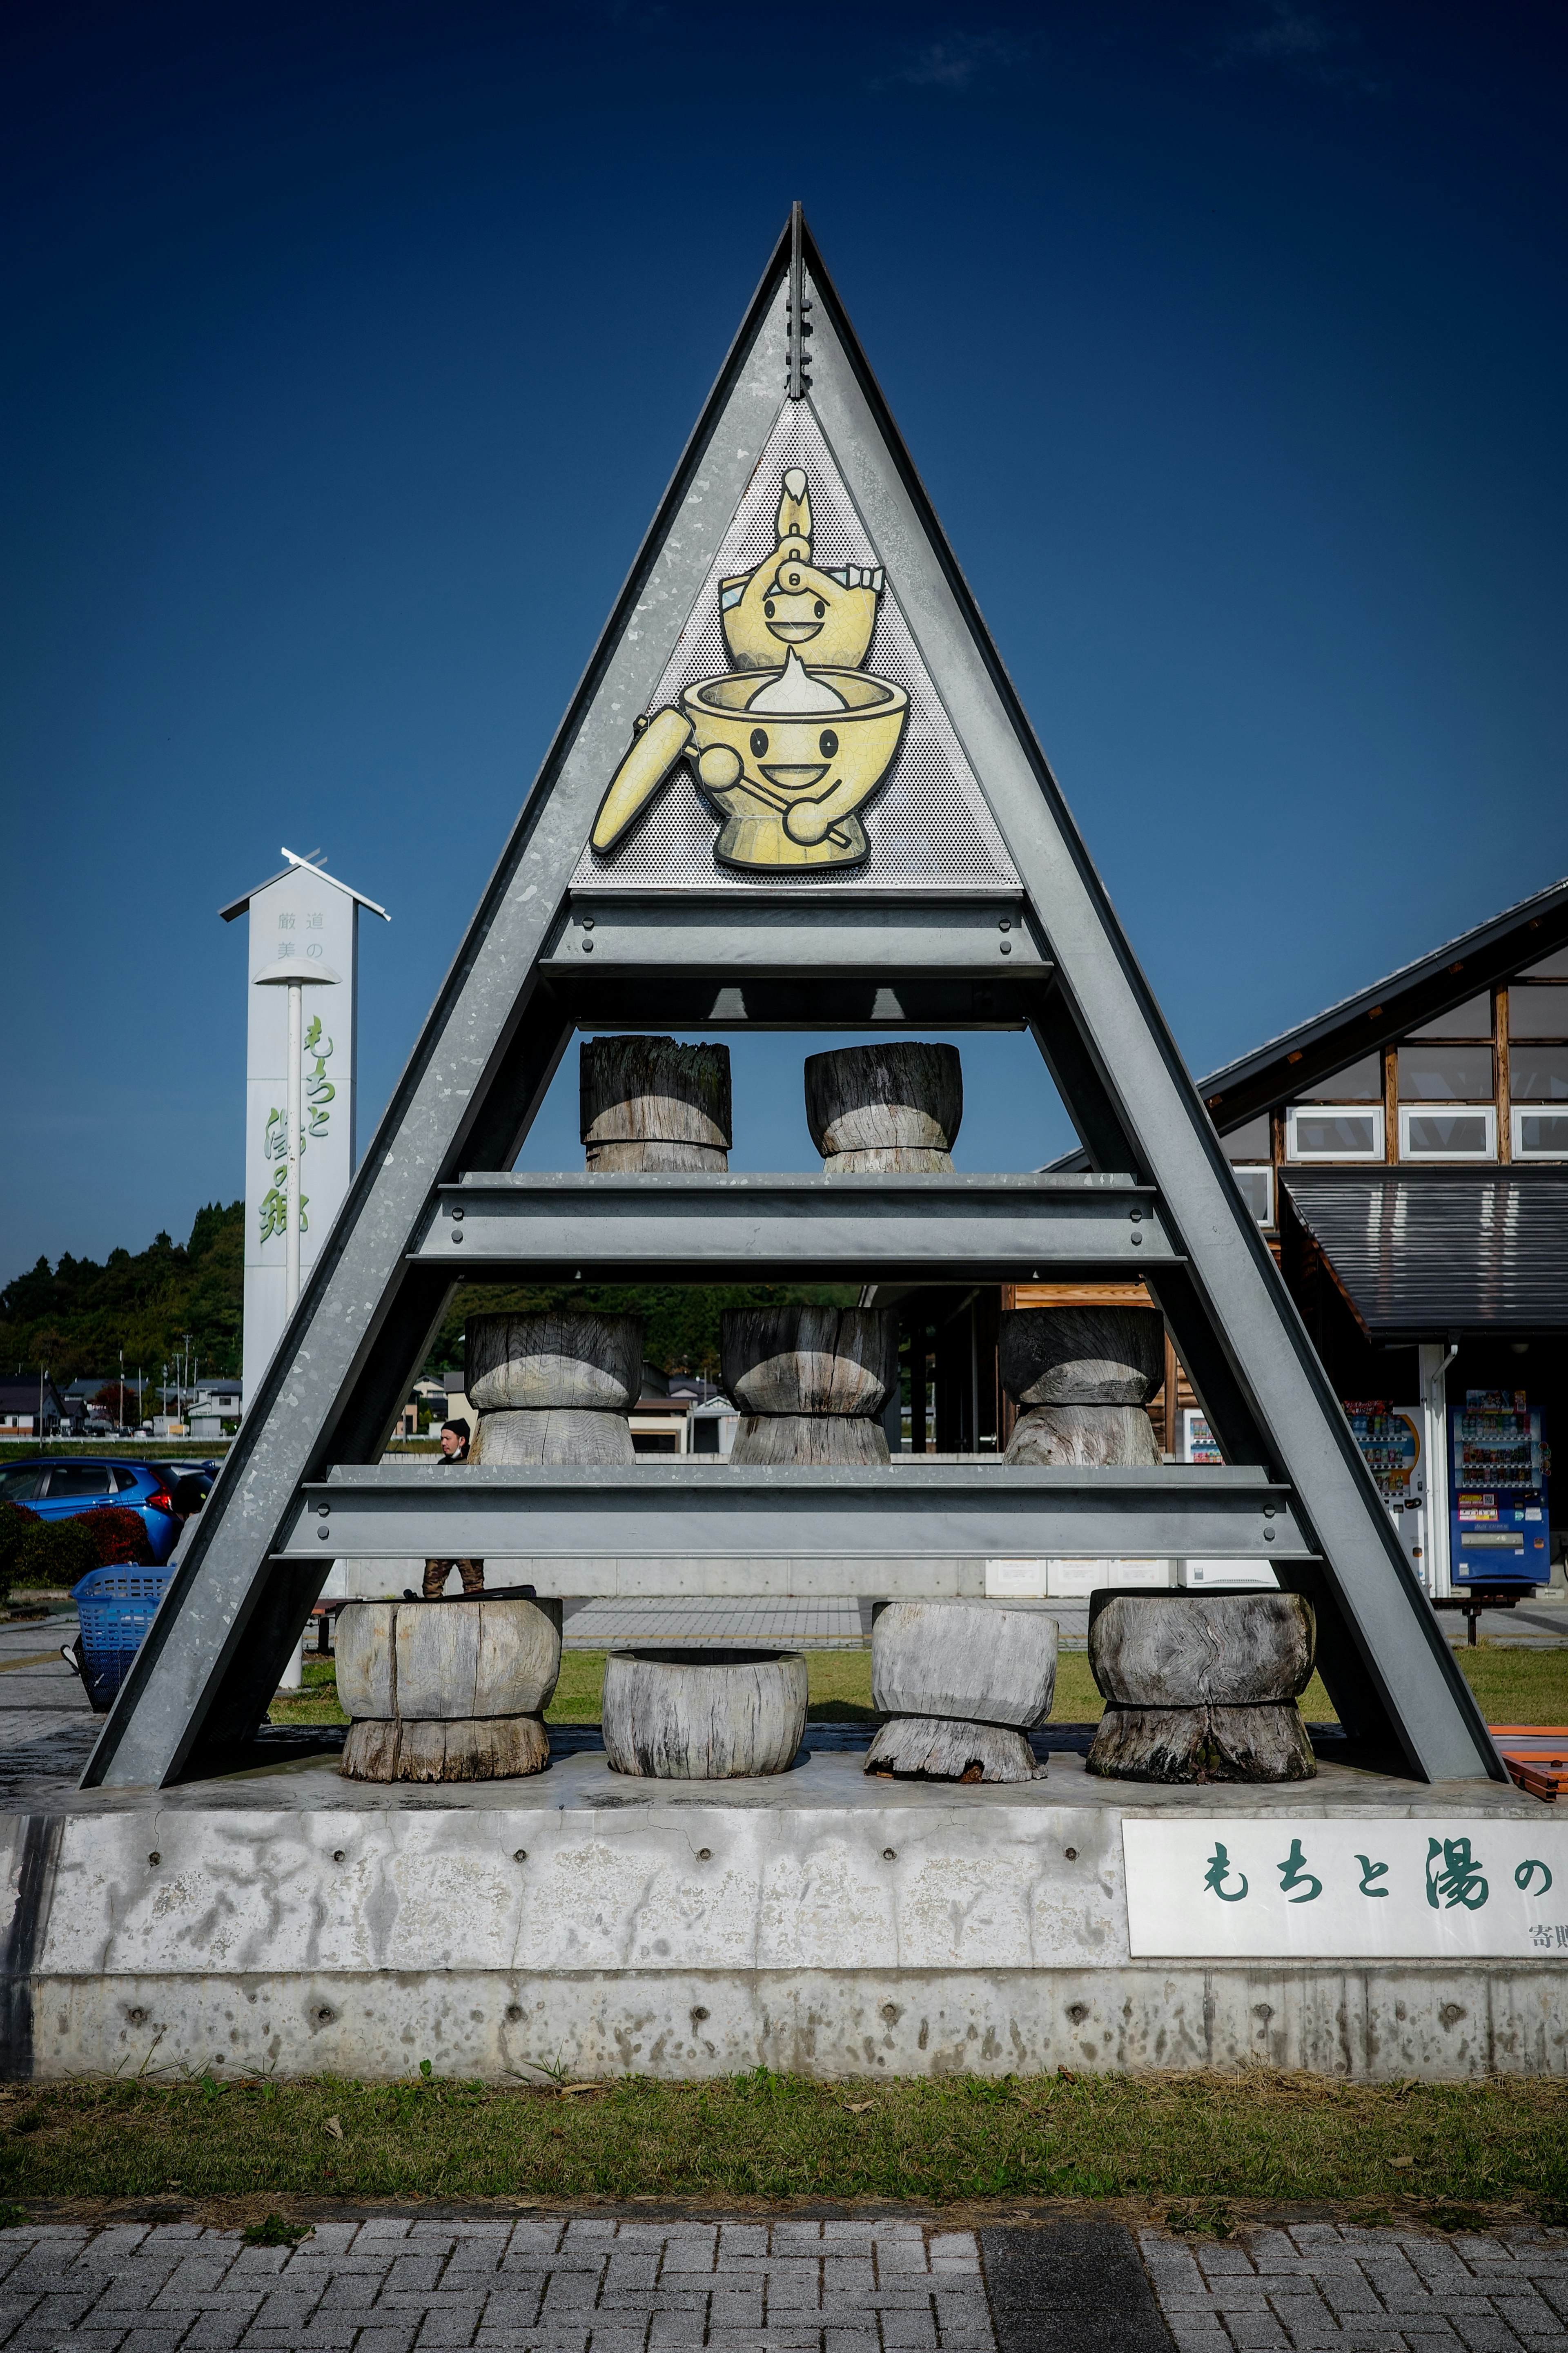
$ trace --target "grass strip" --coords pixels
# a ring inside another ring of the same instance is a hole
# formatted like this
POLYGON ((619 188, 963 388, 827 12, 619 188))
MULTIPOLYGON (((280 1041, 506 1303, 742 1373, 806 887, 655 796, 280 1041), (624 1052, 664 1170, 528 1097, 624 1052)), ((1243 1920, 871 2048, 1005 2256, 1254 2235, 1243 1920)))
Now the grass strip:
MULTIPOLYGON (((1532 1651, 1480 1645, 1454 1652, 1489 1722, 1568 1724, 1568 1649, 1532 1651)), ((810 1721, 818 1722, 873 1721, 868 1650, 807 1651, 810 1721)), ((561 1676, 546 1721, 561 1724, 599 1722, 605 1652, 563 1651, 561 1676)), ((275 1702, 270 1714, 274 1723, 345 1723, 348 1719, 337 1703, 332 1661, 307 1658, 301 1699, 275 1702)), ((1094 1683, 1086 1651, 1060 1653, 1051 1721, 1080 1724, 1099 1721, 1104 1704, 1094 1683)), ((1299 1704, 1309 1723, 1332 1723, 1335 1709, 1316 1673, 1299 1704)))
POLYGON ((384 2085, 329 2078, 282 2084, 83 2082, 0 2089, 0 2185, 8 2198, 116 2198, 183 2191, 186 2196, 500 2197, 542 2200, 605 2197, 901 2199, 940 2203, 998 2196, 1223 2200, 1429 2200, 1489 2207, 1518 2203, 1547 2219, 1568 2219, 1568 2084, 1540 2079, 1494 2079, 1479 2084, 1352 2085, 1258 2069, 1241 2075, 971 2077, 830 2084, 764 2071, 705 2084, 672 2085, 633 2077, 605 2086, 500 2087, 426 2076, 384 2085))

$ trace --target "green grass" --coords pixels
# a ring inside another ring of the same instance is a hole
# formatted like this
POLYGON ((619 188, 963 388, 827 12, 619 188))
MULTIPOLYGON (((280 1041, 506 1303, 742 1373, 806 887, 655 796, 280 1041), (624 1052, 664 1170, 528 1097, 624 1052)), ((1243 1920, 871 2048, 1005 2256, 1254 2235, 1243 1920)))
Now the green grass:
POLYGON ((939 2204, 977 2198, 1034 2196, 1225 2200, 1424 2201, 1560 2211, 1568 2194, 1568 2085, 1535 2078, 1458 2085, 1352 2086, 1256 2070, 1237 2077, 1058 2076, 828 2084, 761 2071, 704 2084, 662 2084, 632 2077, 598 2089, 496 2088, 433 2077, 373 2086, 336 2078, 281 2084, 92 2083, 0 2089, 0 2188, 9 2199, 142 2197, 176 2188, 190 2197, 364 2197, 907 2199, 939 2204))
MULTIPOLYGON (((1568 1649, 1537 1651, 1481 1646, 1455 1652, 1489 1722, 1568 1724, 1568 1649)), ((870 1701, 870 1653, 863 1650, 808 1651, 809 1719, 817 1723, 875 1721, 870 1701)), ((563 1653, 561 1676, 546 1721, 562 1725, 599 1721, 605 1652, 567 1651, 563 1653)), ((1103 1707, 1084 1651, 1061 1652, 1051 1722, 1097 1723, 1103 1707)), ((337 1704, 331 1661, 306 1659, 305 1691, 300 1701, 276 1702, 270 1713, 273 1723, 343 1723, 348 1720, 337 1704)), ((1334 1722, 1333 1704, 1315 1674, 1300 1704, 1309 1723, 1334 1722)))

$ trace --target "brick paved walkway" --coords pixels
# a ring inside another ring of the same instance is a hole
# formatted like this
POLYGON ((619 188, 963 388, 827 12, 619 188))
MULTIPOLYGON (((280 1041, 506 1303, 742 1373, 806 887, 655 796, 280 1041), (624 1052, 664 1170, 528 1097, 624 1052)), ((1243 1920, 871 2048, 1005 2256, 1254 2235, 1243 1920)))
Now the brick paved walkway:
POLYGON ((972 2232, 896 2221, 650 2221, 558 2218, 470 2221, 398 2219, 323 2223, 294 2251, 244 2247, 237 2235, 192 2224, 26 2227, 0 2236, 0 2346, 39 2352, 177 2353, 423 2353, 423 2348, 485 2347, 520 2353, 1568 2353, 1568 2232, 1529 2231, 1454 2237, 1317 2225, 1249 2231, 1225 2243, 1128 2232, 1109 2217, 1093 2215, 972 2232))

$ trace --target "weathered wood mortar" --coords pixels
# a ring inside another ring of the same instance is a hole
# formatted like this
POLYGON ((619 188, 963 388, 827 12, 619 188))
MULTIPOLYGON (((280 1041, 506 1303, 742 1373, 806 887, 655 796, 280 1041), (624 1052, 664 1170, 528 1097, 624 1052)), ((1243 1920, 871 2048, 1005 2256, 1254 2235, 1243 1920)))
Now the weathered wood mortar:
POLYGON ((1012 1782, 1044 1778, 1047 1770, 1034 1757, 1027 1731, 1048 1717, 1054 1696, 1058 1645, 1057 1621, 1043 1612, 997 1609, 980 1602, 892 1602, 877 1614, 872 1631, 872 1703, 890 1719, 879 1729, 867 1757, 866 1772, 977 1782, 1012 1782))
POLYGON ((643 1322, 636 1314, 603 1314, 570 1307, 530 1315, 470 1316, 467 1329, 467 1395, 479 1415, 472 1456, 489 1463, 627 1462, 636 1460, 626 1415, 640 1393, 643 1354, 643 1322))
POLYGON ((487 1779, 539 1772, 548 1760, 548 1740, 541 1719, 559 1677, 561 1637, 550 1613, 528 1599, 475 1597, 447 1601, 370 1601, 348 1603, 339 1613, 335 1636, 337 1694, 352 1723, 340 1769, 349 1778, 376 1781, 487 1779))
POLYGON ((1100 1592, 1091 1599, 1089 1641, 1089 1665, 1107 1706, 1088 1758, 1088 1770, 1100 1776, 1160 1782, 1292 1781, 1315 1778, 1317 1767, 1296 1702, 1310 1677, 1315 1651, 1315 1619, 1310 1604, 1299 1595, 1272 1591, 1211 1593, 1100 1592))
POLYGON ((1164 1321, 1157 1309, 1136 1306, 1089 1305, 1004 1311, 999 1321, 998 1362, 1003 1387, 1022 1409, 1004 1458, 1014 1463, 1098 1467, 1122 1464, 1158 1464, 1162 1455, 1145 1408, 1164 1381, 1164 1321))
POLYGON ((805 1725, 808 1688, 807 1662, 798 1654, 700 1647, 612 1651, 606 1662, 601 1715, 606 1757, 613 1770, 634 1776, 699 1780, 774 1775, 789 1769, 798 1754, 805 1725))
POLYGON ((730 1054, 723 1044, 681 1045, 668 1037, 629 1036, 597 1037, 584 1041, 580 1053, 581 1134, 590 1172, 725 1170, 732 1137, 730 1054))
POLYGON ((742 1414, 731 1459, 737 1463, 785 1461, 867 1463, 889 1461, 887 1437, 879 1418, 899 1379, 897 1311, 792 1305, 777 1308, 729 1310, 722 1316, 721 1341, 722 1386, 742 1414))
POLYGON ((890 1039, 866 1046, 837 1050, 808 1057, 804 1067, 808 1128, 828 1174, 952 1172, 951 1151, 963 1118, 962 1059, 954 1047, 890 1039))

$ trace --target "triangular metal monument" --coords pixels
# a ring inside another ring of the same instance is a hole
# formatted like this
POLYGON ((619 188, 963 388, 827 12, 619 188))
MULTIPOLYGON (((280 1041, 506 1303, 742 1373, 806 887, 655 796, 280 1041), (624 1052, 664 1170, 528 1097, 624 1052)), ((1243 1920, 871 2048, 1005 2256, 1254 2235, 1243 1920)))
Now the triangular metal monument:
POLYGON ((544 1593, 805 1590, 952 1593, 953 1567, 994 1556, 1263 1556, 1318 1609, 1321 1671, 1348 1735, 1415 1778, 1501 1778, 1494 1750, 974 605, 796 206, 420 1039, 92 1757, 87 1784, 167 1785, 245 1756, 333 1558, 477 1556, 518 1567, 544 1593), (755 1279, 781 1274, 925 1282, 1142 1279, 1162 1309, 1226 1463, 1082 1472, 940 1461, 886 1470, 646 1461, 617 1469, 384 1466, 383 1448, 459 1280, 755 1279), (512 1176, 509 1172, 574 1030, 1028 1028, 1090 1155, 1091 1174, 1030 1176, 512 1176))

